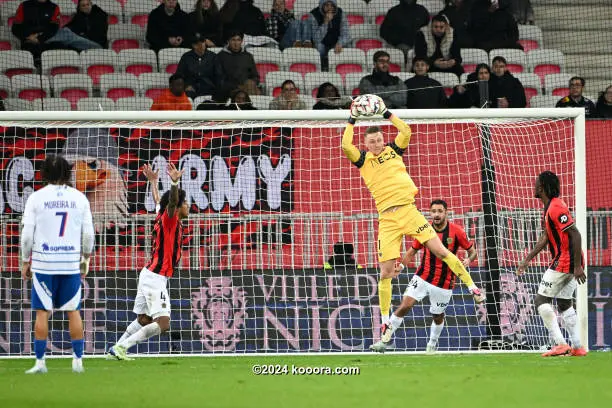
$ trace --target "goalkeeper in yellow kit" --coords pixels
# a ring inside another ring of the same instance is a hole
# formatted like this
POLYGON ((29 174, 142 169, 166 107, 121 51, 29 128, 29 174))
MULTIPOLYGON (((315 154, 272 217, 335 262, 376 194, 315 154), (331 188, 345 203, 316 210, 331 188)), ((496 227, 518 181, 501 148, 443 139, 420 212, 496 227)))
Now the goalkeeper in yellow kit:
POLYGON ((444 246, 431 225, 415 206, 415 196, 418 190, 407 172, 402 156, 410 141, 411 129, 407 124, 388 110, 380 98, 377 114, 382 114, 385 119, 389 119, 399 131, 393 142, 385 144, 381 129, 375 125, 365 130, 365 143, 367 151, 360 151, 353 143, 354 127, 358 113, 351 106, 351 114, 342 139, 342 148, 348 159, 360 169, 361 176, 375 201, 379 216, 378 253, 381 273, 378 285, 380 309, 382 317, 381 340, 369 348, 376 351, 384 351, 391 341, 392 329, 394 322, 389 319, 392 292, 391 279, 398 274, 395 269, 396 260, 400 257, 400 250, 403 237, 407 235, 417 240, 431 251, 436 257, 440 258, 467 287, 477 303, 483 302, 485 297, 474 283, 469 273, 459 259, 444 246))

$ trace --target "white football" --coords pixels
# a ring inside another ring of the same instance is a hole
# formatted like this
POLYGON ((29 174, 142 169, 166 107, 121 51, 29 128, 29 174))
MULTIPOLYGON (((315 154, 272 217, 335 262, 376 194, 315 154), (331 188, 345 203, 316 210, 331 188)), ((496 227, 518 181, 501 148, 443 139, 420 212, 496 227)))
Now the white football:
POLYGON ((361 95, 355 98, 353 102, 351 107, 353 116, 364 116, 366 117, 375 115, 379 110, 381 98, 376 95, 368 94, 364 94, 366 95, 361 95))

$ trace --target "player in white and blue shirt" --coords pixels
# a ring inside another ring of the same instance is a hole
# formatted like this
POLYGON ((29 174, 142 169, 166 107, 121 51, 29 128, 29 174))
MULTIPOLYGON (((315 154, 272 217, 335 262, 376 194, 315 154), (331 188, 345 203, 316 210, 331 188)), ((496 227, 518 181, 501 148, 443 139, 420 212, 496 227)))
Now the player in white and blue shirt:
POLYGON ((87 274, 89 267, 89 260, 94 244, 94 228, 89 202, 84 194, 70 186, 71 166, 63 156, 46 156, 41 168, 42 177, 48 185, 31 194, 27 200, 22 219, 21 247, 22 263, 22 276, 26 279, 32 279, 32 309, 36 310, 34 350, 36 355, 36 365, 25 373, 31 374, 48 372, 44 358, 48 334, 48 319, 54 309, 67 312, 74 356, 71 369, 76 372, 83 372, 82 356, 84 347, 82 319, 79 312, 81 300, 81 277, 87 274))

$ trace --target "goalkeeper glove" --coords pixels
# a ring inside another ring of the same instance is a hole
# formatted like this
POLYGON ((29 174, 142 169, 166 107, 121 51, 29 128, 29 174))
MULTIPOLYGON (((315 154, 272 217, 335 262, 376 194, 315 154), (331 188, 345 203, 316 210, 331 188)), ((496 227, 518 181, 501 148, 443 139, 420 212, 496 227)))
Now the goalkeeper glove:
POLYGON ((350 113, 350 116, 348 121, 349 123, 354 125, 355 124, 357 119, 359 116, 359 114, 356 107, 354 102, 352 102, 349 109, 350 113))
POLYGON ((80 265, 79 264, 80 269, 80 273, 82 276, 86 276, 87 275, 89 271, 90 257, 81 256, 80 265))

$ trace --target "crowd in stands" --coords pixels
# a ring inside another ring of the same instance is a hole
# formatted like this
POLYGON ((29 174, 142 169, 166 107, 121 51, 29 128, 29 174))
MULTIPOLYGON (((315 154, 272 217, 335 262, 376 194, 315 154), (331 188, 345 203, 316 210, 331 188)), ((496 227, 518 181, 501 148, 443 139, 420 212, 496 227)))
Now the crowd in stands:
MULTIPOLYGON (((350 54, 357 40, 352 37, 350 10, 344 10, 337 0, 310 0, 312 8, 303 15, 295 15, 294 1, 270 0, 270 9, 262 10, 251 0, 196 0, 194 4, 182 5, 176 0, 162 0, 148 12, 144 37, 148 48, 160 56, 169 49, 178 49, 177 60, 170 63, 176 70, 166 69, 170 77, 167 89, 158 92, 151 104, 151 110, 222 109, 256 109, 251 98, 266 95, 266 72, 261 72, 254 54, 259 47, 284 51, 298 49, 318 51, 317 72, 330 71, 329 81, 321 81, 313 95, 316 103, 311 103, 299 82, 292 77, 285 78, 269 101, 267 108, 282 110, 318 109, 344 109, 350 105, 352 89, 348 87, 348 79, 354 72, 341 72, 341 81, 335 81, 332 76, 336 56, 350 54), (347 83, 345 93, 342 81, 347 83)), ((355 89, 361 94, 369 93, 381 96, 388 107, 416 109, 488 107, 493 108, 518 108, 530 106, 524 86, 511 69, 512 62, 496 50, 523 50, 519 35, 519 23, 533 25, 535 21, 530 0, 446 0, 442 9, 431 12, 416 0, 398 0, 398 4, 385 11, 375 39, 381 44, 364 65, 373 64, 371 73, 364 72, 355 89), (462 55, 463 49, 480 49, 490 56, 491 65, 466 63, 462 55), (401 61, 393 61, 387 47, 401 50, 401 61), (412 68, 410 74, 391 69, 391 63, 412 68), (483 101, 480 88, 485 82, 488 86, 488 99, 483 101), (438 81, 449 73, 452 85, 438 81)), ((82 52, 112 48, 109 33, 110 14, 93 0, 75 0, 74 13, 69 20, 63 22, 59 7, 50 0, 26 0, 19 4, 13 18, 11 32, 19 40, 21 49, 31 53, 39 71, 44 51, 61 49, 82 52)), ((584 107, 588 117, 612 117, 612 86, 603 91, 596 104, 582 95, 586 80, 575 75, 568 83, 569 94, 558 101, 556 106, 584 107)), ((352 0, 365 10, 375 1, 352 0)))

